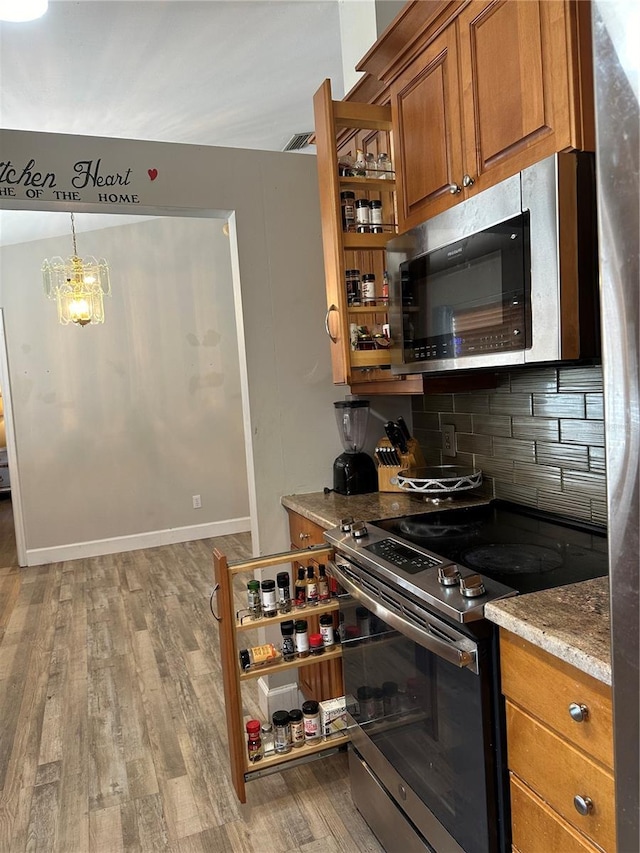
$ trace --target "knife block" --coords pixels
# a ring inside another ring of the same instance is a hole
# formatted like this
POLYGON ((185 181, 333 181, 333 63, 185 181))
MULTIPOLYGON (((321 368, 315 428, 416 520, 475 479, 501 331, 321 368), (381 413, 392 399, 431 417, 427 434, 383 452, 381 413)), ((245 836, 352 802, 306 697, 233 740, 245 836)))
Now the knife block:
MULTIPOLYGON (((400 471, 412 468, 418 468, 426 466, 420 446, 414 438, 407 440, 408 452, 404 453, 397 452, 400 458, 400 465, 398 466, 381 464, 378 460, 378 487, 380 492, 405 492, 394 481, 400 471)), ((377 447, 394 447, 386 436, 380 439, 377 443, 377 447)))

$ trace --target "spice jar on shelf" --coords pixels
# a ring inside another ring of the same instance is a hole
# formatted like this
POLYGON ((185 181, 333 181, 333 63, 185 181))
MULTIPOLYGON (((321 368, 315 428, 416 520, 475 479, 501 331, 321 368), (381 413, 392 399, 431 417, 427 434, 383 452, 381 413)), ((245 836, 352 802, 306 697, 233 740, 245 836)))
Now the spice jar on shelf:
POLYGON ((360 271, 357 269, 353 269, 349 270, 346 270, 345 275, 347 298, 347 304, 350 306, 356 306, 360 304, 361 296, 361 292, 360 271))
POLYGON ((277 599, 276 603, 278 612, 283 613, 288 613, 291 609, 291 583, 290 576, 288 571, 278 572, 276 577, 277 595, 277 599))
POLYGON ((262 610, 261 606, 260 583, 258 580, 250 580, 247 584, 247 597, 248 611, 252 618, 260 618, 262 610))
POLYGON ((362 277, 361 287, 362 297, 362 301, 364 305, 375 306, 376 302, 376 279, 374 273, 365 273, 362 277))
POLYGON ((342 225, 343 231, 347 232, 351 232, 355 231, 356 220, 355 215, 355 193, 351 191, 344 191, 340 193, 342 225))
POLYGON ((317 740, 321 737, 319 707, 319 703, 314 700, 310 700, 303 703, 302 708, 304 723, 305 739, 307 742, 317 740))
POLYGON ((296 653, 297 657, 302 658, 308 657, 309 653, 309 648, 308 625, 307 620, 297 620, 295 623, 295 633, 294 638, 296 653))
POLYGON ((249 762, 254 763, 262 759, 263 755, 263 750, 261 738, 261 725, 259 720, 250 720, 246 723, 247 741, 247 747, 249 762))
POLYGON ((355 203, 356 225, 356 229, 358 233, 368 233, 370 225, 370 204, 367 198, 358 198, 355 203))
POLYGON ((264 757, 271 754, 275 751, 275 744, 272 724, 266 720, 261 726, 261 737, 264 757))
POLYGON ((298 748, 304 745, 305 739, 305 735, 303 715, 302 711, 299 709, 293 709, 289 711, 292 748, 298 748))
POLYGON ((276 602, 275 581, 271 579, 261 581, 261 594, 262 614, 266 617, 272 617, 276 616, 277 610, 276 602))
POLYGON ((274 735, 275 752, 281 754, 290 752, 291 748, 291 730, 289 713, 286 711, 275 711, 272 716, 274 735))
POLYGON ((378 155, 377 162, 377 177, 381 179, 394 180, 395 176, 393 169, 392 162, 388 154, 382 152, 378 155))

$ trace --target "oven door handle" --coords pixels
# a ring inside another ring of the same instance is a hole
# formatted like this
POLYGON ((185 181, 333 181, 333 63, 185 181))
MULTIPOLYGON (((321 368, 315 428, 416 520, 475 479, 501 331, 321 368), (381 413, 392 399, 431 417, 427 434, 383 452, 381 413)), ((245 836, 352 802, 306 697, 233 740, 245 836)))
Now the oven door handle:
MULTIPOLYGON (((448 662, 460 668, 469 668, 474 674, 479 674, 477 655, 477 646, 473 641, 461 636, 459 640, 445 640, 403 618, 385 607, 376 600, 370 596, 343 573, 335 562, 331 562, 331 570, 336 579, 346 591, 384 622, 421 646, 448 662)), ((445 630, 453 630, 448 628, 439 629, 444 636, 445 630)), ((438 627, 434 624, 434 629, 438 631, 438 627)))

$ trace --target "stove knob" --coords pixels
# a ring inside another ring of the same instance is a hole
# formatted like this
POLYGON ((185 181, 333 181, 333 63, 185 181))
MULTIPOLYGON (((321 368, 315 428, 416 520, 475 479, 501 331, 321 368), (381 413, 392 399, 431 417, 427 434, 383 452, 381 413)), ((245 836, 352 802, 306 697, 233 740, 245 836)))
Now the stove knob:
POLYGON ((342 532, 350 532, 352 524, 355 522, 352 516, 348 516, 340 520, 340 528, 342 532))
POLYGON ((463 596, 469 598, 474 598, 484 595, 486 592, 481 576, 477 574, 461 578, 460 583, 460 591, 463 596))
POLYGON ((351 529, 351 534, 353 538, 357 540, 368 536, 368 531, 366 527, 364 522, 360 521, 352 522, 351 529))
POLYGON ((438 569, 438 582, 444 586, 454 586, 460 584, 460 575, 457 566, 449 565, 447 566, 440 566, 438 569))

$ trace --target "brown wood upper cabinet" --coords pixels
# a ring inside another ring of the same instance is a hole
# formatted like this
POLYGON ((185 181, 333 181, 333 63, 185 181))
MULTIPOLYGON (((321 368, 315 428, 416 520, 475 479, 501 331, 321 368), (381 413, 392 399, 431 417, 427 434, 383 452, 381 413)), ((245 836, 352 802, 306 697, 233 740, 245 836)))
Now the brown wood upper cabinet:
POLYGON ((591 75, 590 4, 581 0, 470 0, 446 26, 433 34, 423 49, 389 85, 395 143, 398 216, 398 230, 402 232, 559 150, 593 150, 593 96, 591 75))

